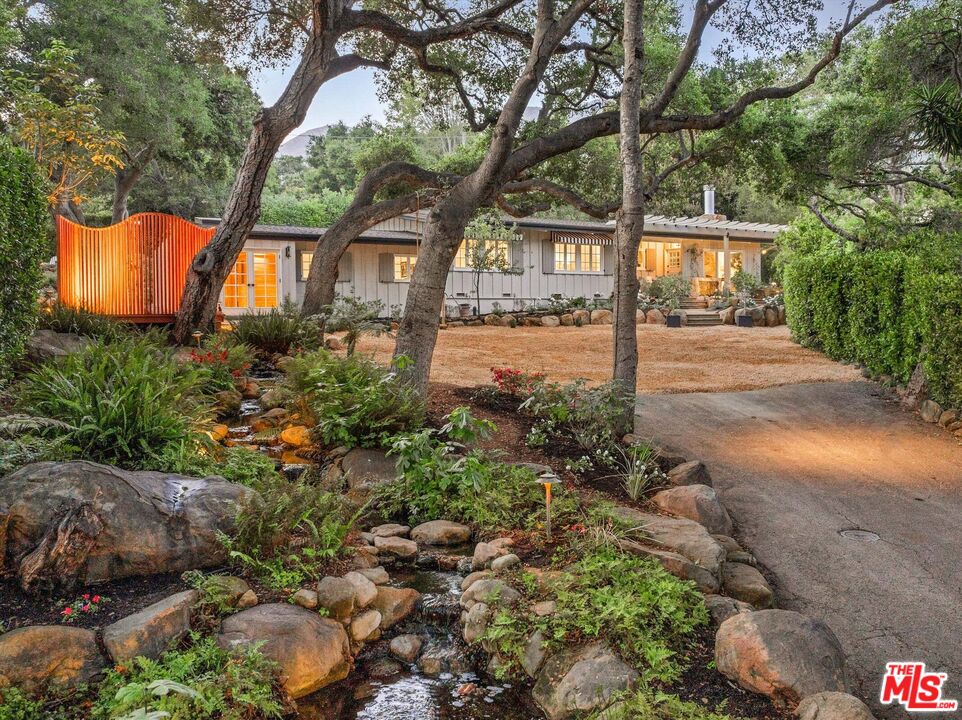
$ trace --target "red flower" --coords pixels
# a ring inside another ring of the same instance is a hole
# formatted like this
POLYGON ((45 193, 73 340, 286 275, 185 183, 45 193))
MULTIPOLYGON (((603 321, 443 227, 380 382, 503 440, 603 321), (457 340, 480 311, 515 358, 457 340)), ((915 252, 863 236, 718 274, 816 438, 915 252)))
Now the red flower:
POLYGON ((87 603, 82 606, 82 610, 85 612, 89 612, 90 610, 90 603, 87 603))
POLYGON ((98 595, 94 595, 93 600, 94 603, 99 603, 101 599, 102 598, 98 595))
POLYGON ((90 599, 90 595, 89 594, 85 594, 81 597, 85 600, 89 600, 90 599))
POLYGON ((73 612, 73 610, 71 607, 67 607, 63 609, 62 614, 62 615, 66 616, 70 616, 73 612))

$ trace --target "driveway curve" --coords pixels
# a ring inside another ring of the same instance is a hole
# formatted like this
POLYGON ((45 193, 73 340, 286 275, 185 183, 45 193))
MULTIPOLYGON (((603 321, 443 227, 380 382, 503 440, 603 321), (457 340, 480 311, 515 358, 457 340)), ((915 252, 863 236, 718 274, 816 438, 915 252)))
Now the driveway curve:
MULTIPOLYGON (((717 490, 736 521, 740 539, 774 575, 778 605, 825 620, 838 635, 847 654, 853 691, 871 705, 878 718, 908 718, 900 707, 881 706, 877 700, 886 661, 920 661, 949 675, 944 697, 962 701, 962 448, 955 437, 902 409, 888 393, 869 381, 793 385, 745 392, 640 396, 635 431, 684 455, 707 462, 717 490), (854 528, 878 534, 879 540, 852 539, 840 533, 854 528)), ((962 717, 960 713, 925 713, 927 718, 962 717)))

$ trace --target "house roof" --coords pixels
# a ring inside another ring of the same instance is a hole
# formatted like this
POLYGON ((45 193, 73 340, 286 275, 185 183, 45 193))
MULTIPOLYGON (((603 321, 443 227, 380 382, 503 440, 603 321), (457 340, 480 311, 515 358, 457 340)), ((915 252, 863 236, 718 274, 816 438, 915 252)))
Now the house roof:
MULTIPOLYGON (((730 240, 770 243, 778 233, 786 229, 785 225, 728 220, 719 216, 673 217, 658 215, 646 215, 644 235, 648 237, 660 237, 710 239, 721 239, 728 233, 730 240)), ((598 234, 608 236, 614 233, 614 221, 607 222, 533 217, 517 218, 505 216, 504 222, 525 229, 598 234)), ((324 234, 325 228, 280 225, 256 224, 249 235, 255 238, 285 238, 316 241, 324 234)), ((384 241, 402 243, 416 242, 419 234, 412 231, 382 230, 376 227, 361 233, 358 240, 367 242, 384 241)), ((202 226, 212 226, 218 224, 221 219, 201 217, 195 221, 202 226)), ((420 218, 424 222, 428 211, 421 211, 420 218)), ((412 213, 404 216, 413 219, 418 216, 412 213)))

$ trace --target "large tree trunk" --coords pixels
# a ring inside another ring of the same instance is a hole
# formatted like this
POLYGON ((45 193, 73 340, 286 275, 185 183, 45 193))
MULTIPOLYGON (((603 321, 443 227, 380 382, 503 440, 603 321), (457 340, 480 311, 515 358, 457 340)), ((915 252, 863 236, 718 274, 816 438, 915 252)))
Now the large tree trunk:
POLYGON ((620 158, 623 175, 622 206, 617 216, 615 236, 616 250, 615 255, 613 345, 613 381, 620 386, 627 400, 618 430, 622 433, 632 431, 638 360, 636 316, 639 285, 637 277, 637 255, 644 228, 645 201, 639 131, 640 125, 639 110, 641 101, 643 54, 643 12, 644 0, 625 0, 623 41, 625 58, 624 77, 620 101, 620 117, 621 131, 620 158))
MULTIPOLYGON (((286 136, 301 124, 317 91, 326 79, 335 51, 337 32, 329 28, 337 26, 337 17, 330 17, 325 28, 317 28, 307 42, 299 64, 280 98, 272 107, 261 110, 255 119, 253 129, 242 159, 220 224, 210 242, 196 254, 189 269, 174 330, 174 339, 183 344, 195 329, 209 331, 212 327, 221 289, 260 213, 261 196, 273 158, 286 136)), ((328 8, 341 7, 337 2, 330 2, 328 8)))
POLYGON ((404 372, 405 378, 425 396, 427 389, 431 362, 437 338, 440 310, 442 306, 447 275, 470 220, 479 208, 492 203, 506 181, 505 170, 523 114, 559 44, 594 0, 576 0, 560 18, 556 17, 552 0, 539 0, 537 25, 526 66, 516 81, 492 130, 490 145, 477 169, 458 183, 438 202, 430 213, 417 263, 410 281, 404 313, 397 334, 395 356, 406 356, 413 361, 404 372))

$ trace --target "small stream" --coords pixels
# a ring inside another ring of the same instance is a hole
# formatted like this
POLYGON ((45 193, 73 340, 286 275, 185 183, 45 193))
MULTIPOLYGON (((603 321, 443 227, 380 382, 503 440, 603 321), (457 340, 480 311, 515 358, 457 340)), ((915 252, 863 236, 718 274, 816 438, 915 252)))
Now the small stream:
MULTIPOLYGON (((487 658, 481 651, 466 647, 460 635, 460 588, 464 575, 455 570, 439 569, 439 563, 429 555, 422 554, 415 565, 388 565, 392 586, 413 588, 422 594, 421 607, 416 613, 389 631, 385 637, 364 647, 357 658, 354 670, 347 679, 298 702, 299 716, 305 720, 536 720, 544 716, 534 707, 526 688, 492 678, 482 670, 487 658), (402 634, 416 634, 424 641, 418 663, 408 664, 398 661, 389 652, 390 639, 402 634)), ((290 478, 296 478, 310 465, 310 461, 254 438, 249 425, 263 409, 257 400, 244 400, 238 417, 231 424, 229 436, 234 443, 256 445, 259 450, 278 460, 282 471, 290 478)), ((256 369, 249 376, 263 388, 271 388, 281 376, 276 371, 256 369)), ((469 557, 473 546, 444 549, 449 568, 451 556, 469 557)))

